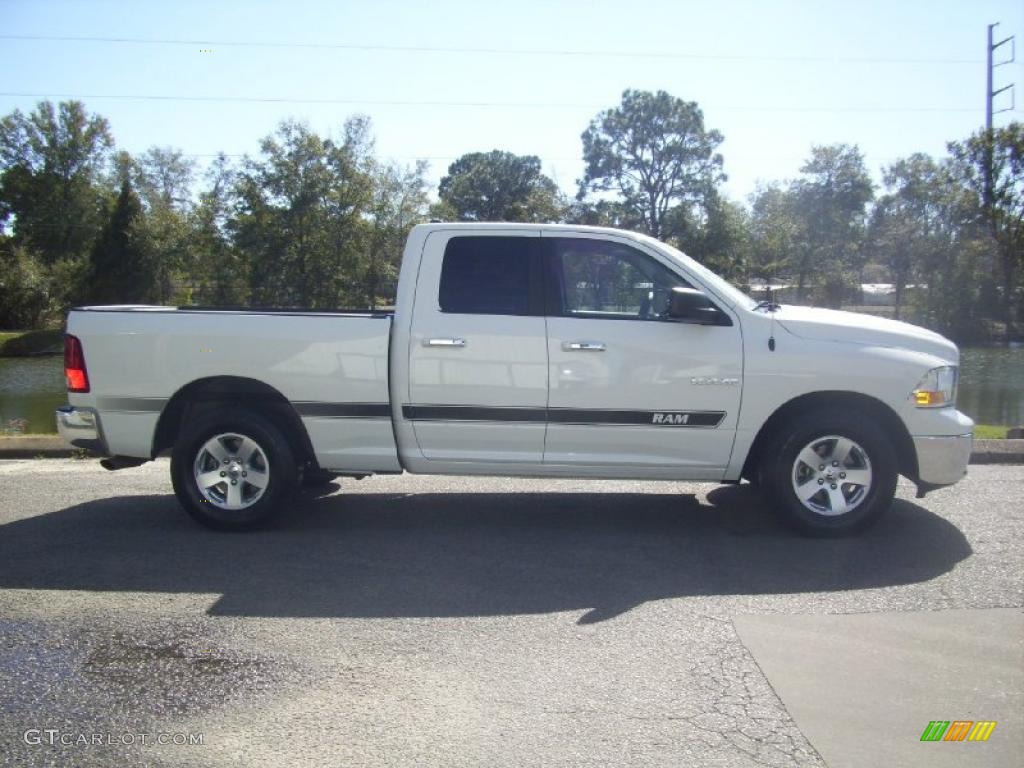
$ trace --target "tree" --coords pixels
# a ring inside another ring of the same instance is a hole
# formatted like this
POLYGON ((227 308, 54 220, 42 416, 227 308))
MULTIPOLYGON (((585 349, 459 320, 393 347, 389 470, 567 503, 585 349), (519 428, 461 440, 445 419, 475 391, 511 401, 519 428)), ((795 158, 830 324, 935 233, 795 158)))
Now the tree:
POLYGON ((94 246, 90 255, 89 300, 95 303, 142 303, 151 301, 154 291, 154 278, 150 256, 142 227, 143 208, 129 180, 125 178, 110 216, 94 246))
POLYGON ((933 283, 941 267, 937 262, 936 256, 948 253, 949 208, 946 204, 950 184, 954 183, 945 168, 927 155, 918 153, 898 160, 883 170, 883 180, 887 193, 878 199, 872 212, 869 229, 869 240, 872 251, 888 269, 894 286, 894 313, 897 320, 901 316, 906 286, 915 272, 933 283))
POLYGON ((560 195, 556 184, 541 172, 541 160, 534 156, 522 156, 497 150, 485 153, 479 152, 464 154, 449 166, 447 175, 440 180, 439 198, 460 221, 548 222, 560 220, 564 213, 565 204, 560 195))
POLYGON ((858 147, 849 145, 812 146, 811 156, 801 168, 802 177, 790 186, 797 199, 798 213, 803 220, 804 240, 798 247, 795 261, 798 297, 803 300, 808 278, 815 275, 821 282, 826 303, 837 307, 853 283, 860 283, 860 274, 864 264, 862 248, 866 224, 866 206, 873 198, 873 186, 858 147))
POLYGON ((673 228, 681 233, 677 238, 680 249, 701 263, 727 279, 736 282, 743 282, 747 278, 750 256, 750 228, 748 214, 743 207, 717 194, 712 194, 707 201, 706 213, 698 219, 682 206, 672 210, 684 217, 673 228))
POLYGON ((1015 296, 1021 289, 1020 269, 1024 260, 1024 123, 1015 122, 1005 127, 991 131, 981 131, 962 142, 951 142, 948 146, 952 159, 951 172, 974 196, 980 219, 986 227, 1001 275, 1002 313, 1006 338, 1010 339, 1013 334, 1015 296), (987 189, 986 174, 991 161, 991 190, 987 189))
POLYGON ((334 307, 358 300, 359 286, 352 281, 365 257, 368 226, 365 216, 372 196, 372 181, 365 164, 371 150, 367 139, 368 122, 364 117, 347 120, 342 141, 322 138, 300 122, 283 121, 275 133, 261 141, 261 158, 246 158, 236 183, 237 208, 229 226, 238 247, 248 261, 252 300, 256 303, 316 307, 334 307))
POLYGON ((188 215, 192 207, 191 192, 194 163, 176 149, 152 147, 130 163, 133 179, 143 204, 145 236, 150 248, 150 256, 154 277, 155 299, 162 304, 170 301, 188 268, 190 255, 188 215))
POLYGON ((750 274, 768 282, 772 282, 784 276, 791 278, 797 263, 797 255, 806 237, 806 221, 798 212, 799 204, 796 193, 778 183, 759 187, 751 197, 750 229, 752 244, 750 274))
POLYGON ((136 182, 142 199, 149 210, 164 208, 184 214, 191 208, 191 187, 196 164, 184 156, 180 150, 169 147, 152 147, 137 159, 137 171, 136 182))
POLYGON ((24 247, 15 245, 11 240, 0 237, 0 328, 35 328, 40 326, 49 308, 50 298, 45 271, 35 256, 24 247))
POLYGON ((14 242, 32 249, 47 266, 64 259, 84 258, 98 234, 106 214, 107 195, 100 182, 114 144, 107 121, 100 116, 88 114, 80 101, 68 101, 55 105, 42 101, 28 117, 17 110, 0 120, 0 224, 13 217, 14 242))
POLYGON ((724 139, 718 131, 705 129, 703 114, 695 102, 687 102, 661 91, 655 93, 626 89, 620 106, 603 112, 596 116, 582 135, 585 172, 579 186, 578 198, 583 200, 589 193, 614 192, 643 224, 646 231, 657 239, 663 237, 665 218, 672 207, 704 204, 720 181, 725 180, 722 157, 715 151, 724 139))
POLYGON ((226 156, 221 152, 215 159, 206 175, 207 186, 200 193, 198 203, 189 215, 190 234, 188 260, 198 303, 219 306, 244 305, 248 300, 249 282, 248 265, 232 241, 229 229, 234 202, 235 174, 226 156))
POLYGON ((381 298, 386 302, 394 302, 398 273, 406 239, 412 226, 425 220, 430 203, 426 178, 427 165, 425 161, 418 161, 414 166, 405 168, 394 165, 384 165, 375 168, 373 174, 373 193, 370 214, 372 222, 364 281, 365 288, 364 303, 373 308, 381 298))

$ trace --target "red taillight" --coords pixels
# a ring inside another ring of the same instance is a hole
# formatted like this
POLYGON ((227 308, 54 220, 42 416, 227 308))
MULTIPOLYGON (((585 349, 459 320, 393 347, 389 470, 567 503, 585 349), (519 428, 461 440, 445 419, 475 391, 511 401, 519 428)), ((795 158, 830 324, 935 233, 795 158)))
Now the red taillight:
POLYGON ((76 337, 67 333, 65 337, 64 352, 64 363, 67 391, 86 393, 90 391, 89 381, 81 341, 76 337))

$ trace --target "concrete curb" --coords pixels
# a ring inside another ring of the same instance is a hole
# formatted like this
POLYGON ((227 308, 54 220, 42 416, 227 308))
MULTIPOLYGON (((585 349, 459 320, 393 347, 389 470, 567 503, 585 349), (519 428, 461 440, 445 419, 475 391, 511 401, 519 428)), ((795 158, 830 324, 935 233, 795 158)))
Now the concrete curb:
MULTIPOLYGON (((0 436, 0 459, 31 458, 56 458, 72 456, 76 450, 68 446, 58 435, 39 435, 19 436, 0 436)), ((970 460, 970 464, 1024 464, 1024 439, 1006 439, 1002 440, 975 440, 970 460)))

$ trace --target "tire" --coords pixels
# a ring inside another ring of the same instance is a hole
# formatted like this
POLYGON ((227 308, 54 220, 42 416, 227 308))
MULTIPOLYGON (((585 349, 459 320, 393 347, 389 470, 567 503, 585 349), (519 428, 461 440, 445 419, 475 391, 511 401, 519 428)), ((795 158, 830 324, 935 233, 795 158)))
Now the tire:
POLYGON ((171 475, 176 496, 187 513, 207 527, 227 531, 251 530, 265 524, 289 499, 296 485, 297 465, 291 446, 278 427, 252 411, 241 409, 228 409, 221 413, 211 415, 184 429, 172 452, 171 475))
POLYGON ((815 536, 843 536, 860 532, 872 524, 891 507, 895 494, 897 478, 897 455, 886 433, 864 413, 839 414, 823 409, 804 414, 781 431, 764 452, 759 474, 761 486, 785 521, 804 534, 815 536))

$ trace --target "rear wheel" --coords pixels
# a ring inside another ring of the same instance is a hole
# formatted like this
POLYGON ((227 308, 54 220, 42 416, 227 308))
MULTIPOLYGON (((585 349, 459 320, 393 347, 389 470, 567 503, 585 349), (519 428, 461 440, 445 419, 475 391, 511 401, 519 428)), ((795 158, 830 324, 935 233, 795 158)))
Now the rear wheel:
POLYGON ((801 417, 781 433, 765 453, 760 472, 761 484, 785 519, 804 533, 820 536, 838 536, 858 532, 876 521, 893 503, 897 478, 897 456, 885 432, 861 414, 837 414, 827 410, 819 410, 801 417))
POLYGON ((290 496, 296 482, 296 463, 289 442, 276 426, 253 412, 242 410, 230 410, 210 417, 183 431, 172 453, 171 474, 176 496, 187 512, 198 521, 211 528, 236 531, 254 528, 266 522, 290 496))

